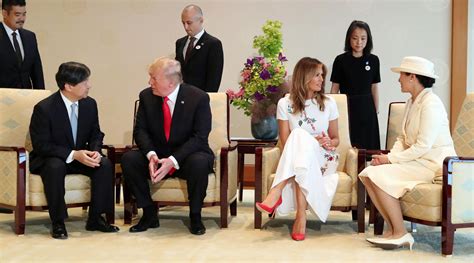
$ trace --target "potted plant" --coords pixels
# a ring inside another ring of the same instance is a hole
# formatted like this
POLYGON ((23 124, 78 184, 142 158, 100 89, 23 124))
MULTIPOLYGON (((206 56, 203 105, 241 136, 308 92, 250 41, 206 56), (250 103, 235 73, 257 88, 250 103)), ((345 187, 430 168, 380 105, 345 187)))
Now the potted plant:
POLYGON ((255 36, 253 42, 253 47, 258 50, 259 55, 248 58, 244 64, 244 68, 241 71, 239 83, 239 91, 235 93, 232 89, 227 91, 232 101, 232 105, 244 110, 244 114, 251 117, 251 125, 252 135, 258 139, 273 139, 277 137, 278 133, 278 127, 276 119, 276 112, 278 100, 288 92, 288 86, 285 81, 287 74, 284 63, 287 59, 282 53, 282 43, 281 22, 268 20, 262 28, 264 34, 260 36, 255 36))

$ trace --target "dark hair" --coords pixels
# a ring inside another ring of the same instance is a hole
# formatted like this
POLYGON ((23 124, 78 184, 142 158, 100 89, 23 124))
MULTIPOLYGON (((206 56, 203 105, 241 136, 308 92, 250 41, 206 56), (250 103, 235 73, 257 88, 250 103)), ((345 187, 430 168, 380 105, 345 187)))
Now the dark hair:
POLYGON ((8 13, 11 10, 12 6, 26 6, 26 1, 24 0, 2 0, 2 9, 7 11, 8 13))
POLYGON ((58 87, 62 90, 65 88, 65 84, 76 85, 84 81, 89 77, 91 73, 89 68, 85 65, 81 63, 75 62, 65 62, 60 65, 58 71, 55 76, 58 87))
POLYGON ((421 85, 425 88, 431 88, 435 82, 435 79, 426 76, 415 74, 416 77, 419 81, 421 85))
POLYGON ((371 33, 370 28, 368 24, 362 21, 354 20, 350 25, 346 33, 345 44, 344 51, 348 52, 353 50, 352 49, 350 41, 352 34, 355 29, 360 28, 365 30, 367 34, 367 42, 366 46, 363 51, 364 55, 369 54, 370 54, 373 48, 372 36, 371 33))

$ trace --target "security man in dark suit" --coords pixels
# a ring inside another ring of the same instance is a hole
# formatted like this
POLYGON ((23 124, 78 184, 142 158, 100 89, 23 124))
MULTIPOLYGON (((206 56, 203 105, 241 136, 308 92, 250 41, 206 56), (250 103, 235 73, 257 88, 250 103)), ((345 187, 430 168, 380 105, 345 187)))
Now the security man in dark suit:
POLYGON ((52 224, 51 237, 58 239, 66 239, 68 236, 64 222, 68 215, 64 198, 65 192, 64 178, 69 174, 83 174, 91 178, 91 203, 86 227, 87 231, 117 232, 119 229, 105 221, 101 214, 114 212, 113 172, 111 162, 100 154, 104 135, 100 130, 97 105, 95 100, 87 95, 91 86, 89 82, 90 70, 85 64, 74 62, 68 62, 61 64, 56 75, 56 80, 60 90, 41 101, 35 105, 31 119, 30 132, 33 148, 30 154, 30 172, 41 175, 52 224))
POLYGON ((2 0, 2 7, 3 23, 0 23, 0 88, 41 89, 45 88, 41 58, 38 49, 36 37, 34 33, 23 28, 26 17, 26 5, 25 0, 2 0))
POLYGON ((203 28, 203 14, 201 8, 195 5, 188 5, 183 9, 181 17, 183 26, 188 36, 181 38, 176 41, 176 55, 175 59, 181 63, 181 69, 184 83, 195 86, 206 92, 217 92, 220 86, 223 70, 223 65, 224 61, 222 44, 220 40, 207 33, 203 28))
POLYGON ((138 207, 143 209, 143 215, 138 224, 131 227, 129 232, 140 232, 159 227, 159 221, 157 215, 157 206, 153 203, 148 182, 157 183, 166 176, 174 176, 186 180, 190 211, 189 215, 191 223, 190 232, 196 235, 202 235, 206 230, 201 220, 201 211, 208 183, 208 175, 213 170, 214 155, 208 144, 208 137, 211 130, 211 120, 210 99, 208 94, 194 86, 182 83, 182 79, 179 62, 169 58, 159 58, 149 68, 149 83, 151 87, 144 89, 139 96, 140 101, 133 135, 139 149, 125 153, 121 160, 123 172, 126 182, 136 198, 138 207))

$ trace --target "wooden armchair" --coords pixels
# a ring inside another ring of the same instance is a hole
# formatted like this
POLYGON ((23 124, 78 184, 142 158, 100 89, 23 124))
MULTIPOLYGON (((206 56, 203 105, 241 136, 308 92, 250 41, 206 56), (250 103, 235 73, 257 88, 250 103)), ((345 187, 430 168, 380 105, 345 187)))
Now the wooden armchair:
MULTIPOLYGON (((365 231, 363 217, 358 216, 364 213, 364 199, 365 197, 363 185, 358 179, 357 161, 358 150, 351 146, 349 133, 347 99, 345 94, 330 94, 336 101, 339 113, 338 123, 339 127, 339 137, 340 143, 337 149, 339 156, 339 165, 337 170, 339 175, 339 180, 335 195, 333 199, 331 210, 347 211, 352 211, 352 216, 353 220, 358 220, 358 232, 362 233, 365 231)), ((261 202, 268 193, 272 184, 281 153, 279 146, 270 148, 256 148, 255 202, 261 202)), ((262 225, 262 217, 260 212, 255 208, 254 228, 260 229, 262 225)))
MULTIPOLYGON (((453 249, 454 232, 457 228, 474 227, 474 190, 473 186, 474 178, 474 93, 470 93, 466 97, 463 104, 454 130, 452 135, 456 151, 458 156, 446 157, 443 164, 443 172, 442 176, 434 178, 433 182, 420 184, 400 198, 402 212, 404 219, 411 222, 433 226, 441 226, 442 255, 452 255, 453 249)), ((374 229, 376 234, 381 234, 383 227, 383 219, 377 214, 374 229)))
MULTIPOLYGON (((34 105, 51 94, 50 90, 34 90, 12 89, 0 88, 0 207, 14 210, 15 222, 14 232, 19 235, 25 233, 25 210, 45 210, 48 208, 41 176, 29 173, 29 152, 32 148, 30 137, 28 132, 30 120, 34 105)), ((65 200, 68 207, 88 207, 90 200, 90 180, 88 176, 77 174, 65 176, 65 200)), ((111 224, 114 218, 114 212, 106 216, 108 220, 111 224)), ((113 148, 108 148, 108 153, 110 157, 113 148)))
MULTIPOLYGON (((234 217, 237 213, 237 154, 237 146, 230 146, 229 127, 229 118, 230 114, 228 96, 224 93, 209 93, 212 118, 212 129, 209 138, 209 144, 215 155, 214 172, 209 174, 209 179, 206 196, 204 200, 204 207, 213 206, 220 206, 220 222, 221 228, 227 228, 228 224, 228 212, 230 206, 230 214, 234 217)), ((188 198, 186 183, 183 179, 175 178, 168 178, 150 186, 152 199, 159 206, 188 206, 188 198)), ((132 218, 133 206, 128 189, 125 185, 124 190, 124 220, 126 224, 130 224, 132 218)))

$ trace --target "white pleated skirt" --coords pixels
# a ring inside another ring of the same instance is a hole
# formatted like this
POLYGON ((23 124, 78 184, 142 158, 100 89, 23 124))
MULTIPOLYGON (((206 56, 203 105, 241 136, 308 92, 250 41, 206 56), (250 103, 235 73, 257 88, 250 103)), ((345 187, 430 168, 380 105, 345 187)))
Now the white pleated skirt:
POLYGON ((338 182, 337 165, 337 158, 331 158, 334 154, 328 152, 320 146, 316 139, 305 130, 300 128, 297 128, 292 130, 287 140, 280 159, 274 180, 272 184, 272 188, 287 179, 294 177, 294 180, 289 180, 282 192, 282 203, 277 209, 277 215, 286 215, 296 210, 297 206, 294 183, 296 182, 304 194, 310 210, 313 213, 324 223, 327 219, 338 182), (321 170, 323 166, 324 176, 321 170))

